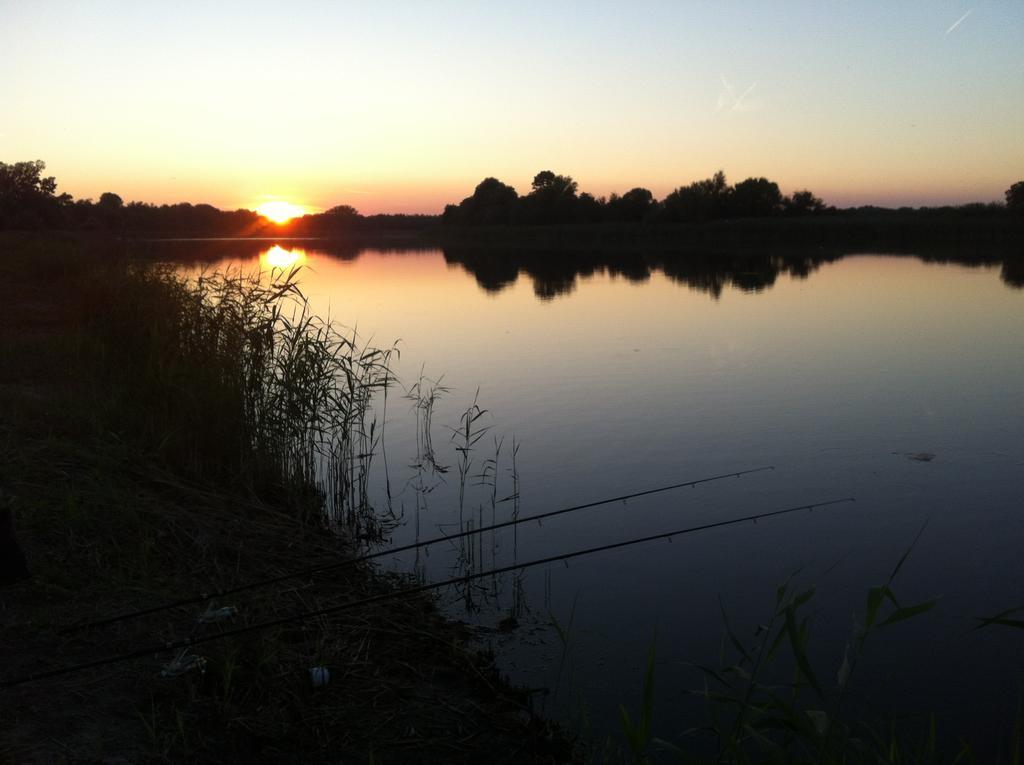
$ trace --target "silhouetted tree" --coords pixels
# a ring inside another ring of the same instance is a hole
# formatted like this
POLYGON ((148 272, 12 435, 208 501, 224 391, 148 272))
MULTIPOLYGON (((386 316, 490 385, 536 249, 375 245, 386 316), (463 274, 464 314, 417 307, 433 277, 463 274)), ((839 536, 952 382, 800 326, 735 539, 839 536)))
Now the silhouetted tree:
POLYGON ((643 220, 655 209, 657 205, 652 192, 644 188, 637 187, 632 189, 621 196, 612 194, 607 203, 607 219, 614 221, 626 221, 637 222, 643 220))
POLYGON ((478 205, 509 205, 519 198, 514 188, 493 177, 489 177, 481 181, 474 190, 472 198, 478 205))
POLYGON ((667 196, 662 205, 662 216, 666 221, 699 222, 724 217, 728 210, 728 204, 731 191, 721 170, 711 178, 695 182, 686 187, 680 187, 667 196))
POLYGON ((784 200, 784 206, 787 213, 794 215, 804 215, 818 213, 822 212, 828 209, 827 205, 821 199, 817 197, 809 190, 800 190, 795 192, 784 200))
POLYGON ((55 192, 57 184, 54 177, 43 177, 42 173, 46 165, 42 160, 36 160, 7 164, 0 161, 0 198, 9 199, 23 199, 38 195, 45 196, 52 196, 55 192))
POLYGON ((606 208, 607 204, 603 198, 596 198, 585 191, 578 196, 576 204, 576 220, 582 223, 599 223, 606 219, 606 208))
POLYGON ((55 195, 57 183, 54 177, 44 177, 45 162, 38 160, 9 164, 0 162, 0 227, 19 228, 34 228, 46 225, 53 226, 62 224, 62 206, 72 202, 70 195, 55 195))
POLYGON ((350 223, 358 219, 360 216, 357 210, 350 205, 337 205, 323 212, 321 216, 325 222, 329 222, 333 224, 339 224, 350 223))
POLYGON ((560 198, 576 196, 578 185, 570 176, 557 175, 551 171, 544 170, 535 175, 531 185, 533 190, 530 195, 549 195, 560 198))
POLYGON ((510 221, 514 213, 518 195, 514 188, 493 177, 488 177, 479 183, 471 196, 464 199, 457 207, 453 205, 447 206, 442 218, 446 223, 458 223, 472 225, 506 224, 510 221))
POLYGON ((523 217, 527 222, 540 223, 562 223, 574 221, 577 198, 576 194, 578 185, 570 176, 557 175, 548 169, 538 173, 533 180, 531 193, 524 198, 522 204, 523 217))
POLYGON ((1024 214, 1024 180, 1014 184, 1005 192, 1006 206, 1008 210, 1017 214, 1024 214))
POLYGON ((729 202, 729 211, 733 217, 765 217, 775 215, 783 210, 783 197, 777 184, 763 177, 749 178, 735 185, 732 190, 729 202))
POLYGON ((459 206, 450 203, 445 205, 441 218, 443 223, 452 225, 462 223, 459 206))
POLYGON ((116 210, 120 210, 125 205, 122 199, 118 194, 111 192, 104 192, 100 197, 98 204, 101 208, 116 210))
POLYGON ((514 188, 492 177, 488 177, 478 184, 470 200, 472 207, 470 213, 473 222, 483 224, 495 224, 508 223, 519 195, 514 188))
POLYGON ((104 192, 95 206, 95 218, 103 228, 121 230, 124 226, 124 203, 120 196, 112 192, 104 192))

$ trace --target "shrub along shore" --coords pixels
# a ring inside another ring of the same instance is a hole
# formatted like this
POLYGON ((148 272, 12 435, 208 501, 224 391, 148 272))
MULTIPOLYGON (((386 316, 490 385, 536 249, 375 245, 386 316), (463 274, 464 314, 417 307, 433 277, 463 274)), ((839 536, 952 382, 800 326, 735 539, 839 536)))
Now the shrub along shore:
MULTIPOLYGON (((401 588, 406 581, 362 566, 280 583, 224 599, 69 633, 63 628, 352 556, 352 530, 372 534, 372 514, 356 476, 367 398, 388 380, 386 349, 369 353, 301 309, 301 298, 287 279, 274 290, 239 278, 187 284, 170 272, 128 265, 108 240, 10 233, 0 238, 0 272, 7 290, 0 314, 0 510, 14 521, 32 578, 0 589, 0 647, 4 680, 294 614, 401 588), (207 606, 238 608, 223 621, 198 622, 207 606), (314 482, 314 459, 327 459, 331 482, 314 482)), ((565 738, 531 713, 527 698, 500 678, 490 657, 472 650, 466 629, 443 618, 430 598, 418 595, 203 644, 184 654, 150 655, 3 689, 0 705, 0 760, 105 760, 476 762, 563 761, 572 755, 565 738), (314 688, 310 667, 327 667, 330 682, 314 688), (176 657, 195 668, 178 674, 163 671, 176 657)))

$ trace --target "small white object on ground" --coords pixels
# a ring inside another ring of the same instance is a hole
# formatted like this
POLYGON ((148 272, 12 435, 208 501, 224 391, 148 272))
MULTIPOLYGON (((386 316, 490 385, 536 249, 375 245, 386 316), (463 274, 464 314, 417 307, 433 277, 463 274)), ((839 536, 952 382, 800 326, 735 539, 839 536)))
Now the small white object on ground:
POLYGON ((212 603, 204 613, 197 618, 200 623, 210 623, 231 617, 237 614, 237 608, 233 606, 227 606, 219 608, 214 608, 212 603))
POLYGON ((321 666, 311 667, 309 671, 311 680, 314 687, 318 688, 326 686, 330 679, 330 674, 328 668, 321 666))
POLYGON ((192 670, 197 670, 201 673, 205 672, 207 661, 204 657, 194 654, 189 653, 187 648, 179 652, 175 658, 162 669, 161 676, 166 677, 176 677, 186 673, 192 670))

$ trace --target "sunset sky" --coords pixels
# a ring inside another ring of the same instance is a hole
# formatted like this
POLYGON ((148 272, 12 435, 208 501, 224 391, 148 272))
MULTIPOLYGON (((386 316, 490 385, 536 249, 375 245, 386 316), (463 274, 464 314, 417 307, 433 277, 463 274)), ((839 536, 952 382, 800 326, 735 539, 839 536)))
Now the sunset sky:
POLYGON ((346 203, 364 212, 435 212, 467 195, 482 177, 493 175, 525 192, 534 173, 545 168, 569 175, 597 196, 644 185, 658 196, 722 168, 732 182, 761 174, 777 181, 785 193, 807 187, 832 204, 912 205, 997 200, 1024 170, 1024 1, 927 0, 919 2, 611 2, 607 3, 501 2, 68 2, 0 0, 0 162, 44 159, 63 192, 94 198, 111 189, 129 200, 207 202, 223 208, 251 207, 281 199, 315 210, 346 203))

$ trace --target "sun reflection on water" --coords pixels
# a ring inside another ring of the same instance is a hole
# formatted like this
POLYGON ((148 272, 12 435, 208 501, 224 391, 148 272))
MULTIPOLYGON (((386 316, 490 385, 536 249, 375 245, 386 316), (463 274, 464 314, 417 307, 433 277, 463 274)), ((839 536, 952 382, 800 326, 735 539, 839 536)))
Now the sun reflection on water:
POLYGON ((304 264, 306 260, 306 254, 305 250, 298 248, 287 249, 276 244, 261 254, 260 259, 262 267, 282 269, 287 269, 299 266, 304 264))

